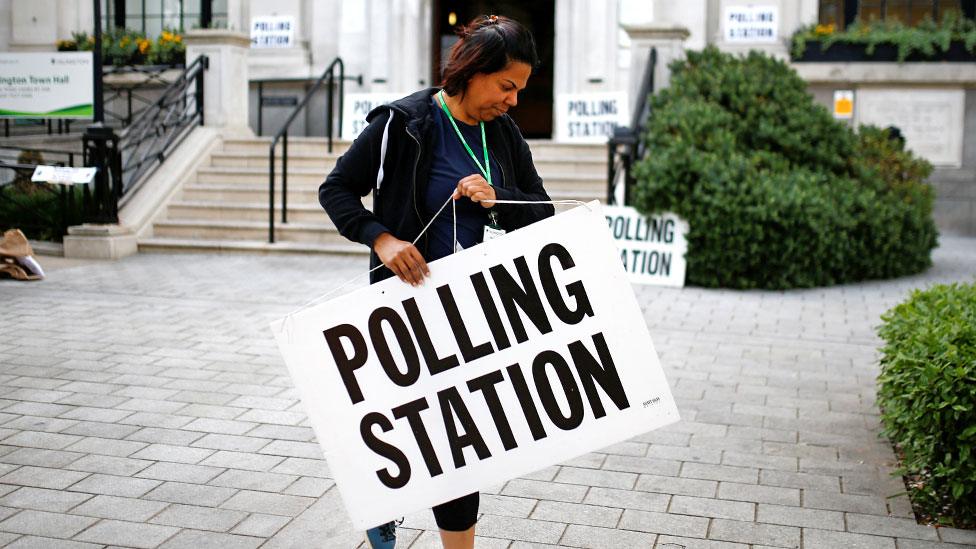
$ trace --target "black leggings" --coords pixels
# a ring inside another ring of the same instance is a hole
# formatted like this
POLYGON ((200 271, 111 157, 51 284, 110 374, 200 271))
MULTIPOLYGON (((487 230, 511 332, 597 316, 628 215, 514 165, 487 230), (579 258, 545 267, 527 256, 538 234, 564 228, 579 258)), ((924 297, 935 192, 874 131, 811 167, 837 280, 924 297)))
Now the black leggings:
POLYGON ((432 510, 438 527, 442 530, 456 532, 466 531, 477 523, 478 512, 480 500, 479 493, 475 492, 433 507, 432 510))

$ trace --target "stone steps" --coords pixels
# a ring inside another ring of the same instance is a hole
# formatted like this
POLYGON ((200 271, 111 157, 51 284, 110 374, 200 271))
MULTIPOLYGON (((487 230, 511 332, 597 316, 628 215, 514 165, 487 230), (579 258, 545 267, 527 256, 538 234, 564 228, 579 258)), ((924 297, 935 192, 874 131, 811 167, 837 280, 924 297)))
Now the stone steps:
MULTIPOLYGON (((366 254, 368 249, 341 236, 318 202, 318 188, 341 154, 348 149, 349 142, 335 142, 333 152, 329 154, 324 138, 294 138, 289 141, 288 185, 288 223, 281 223, 282 173, 280 150, 276 161, 275 244, 268 244, 268 202, 269 138, 226 139, 222 147, 191 177, 153 226, 153 235, 139 240, 140 250, 156 252, 283 253, 366 254)), ((552 199, 588 201, 605 197, 606 147, 591 145, 563 145, 545 141, 530 142, 536 164, 552 199)), ((371 207, 372 197, 363 198, 364 206, 371 207)))

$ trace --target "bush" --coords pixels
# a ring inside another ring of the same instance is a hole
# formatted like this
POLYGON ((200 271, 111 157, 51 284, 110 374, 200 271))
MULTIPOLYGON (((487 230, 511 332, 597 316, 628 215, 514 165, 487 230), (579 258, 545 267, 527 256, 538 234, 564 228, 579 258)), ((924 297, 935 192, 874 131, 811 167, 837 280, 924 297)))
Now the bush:
POLYGON ((964 527, 976 527, 976 283, 935 286, 925 291, 915 291, 909 299, 885 313, 878 333, 885 342, 882 352, 878 399, 885 434, 902 453, 901 474, 908 475, 910 494, 917 509, 943 523, 964 527))
POLYGON ((886 278, 919 272, 930 265, 930 254, 938 236, 931 217, 932 190, 924 181, 933 168, 926 161, 916 158, 885 130, 863 127, 858 134, 836 120, 806 92, 806 84, 787 64, 756 52, 738 58, 711 47, 701 52, 688 52, 688 59, 672 65, 671 86, 650 98, 652 110, 646 134, 649 153, 635 165, 636 184, 629 201, 646 214, 670 209, 689 221, 687 282, 710 287, 781 289, 835 284, 874 278, 886 278))

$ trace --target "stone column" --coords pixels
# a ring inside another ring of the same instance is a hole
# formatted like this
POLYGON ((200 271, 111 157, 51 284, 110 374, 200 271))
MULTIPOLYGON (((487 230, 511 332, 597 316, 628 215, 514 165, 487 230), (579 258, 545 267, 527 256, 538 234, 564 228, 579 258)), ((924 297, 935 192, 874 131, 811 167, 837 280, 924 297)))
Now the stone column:
POLYGON ((631 39, 631 77, 628 89, 630 97, 635 101, 643 100, 636 97, 649 57, 651 48, 655 48, 657 52, 657 62, 654 77, 654 88, 659 90, 669 86, 670 76, 668 64, 675 60, 684 58, 684 43, 690 34, 688 29, 678 25, 652 23, 640 25, 621 25, 631 39))
POLYGON ((248 122, 248 75, 247 56, 250 45, 249 36, 242 32, 219 29, 194 29, 185 33, 184 38, 187 47, 186 56, 188 66, 200 55, 206 55, 209 60, 209 67, 204 76, 204 121, 206 126, 220 129, 224 135, 252 135, 248 122))

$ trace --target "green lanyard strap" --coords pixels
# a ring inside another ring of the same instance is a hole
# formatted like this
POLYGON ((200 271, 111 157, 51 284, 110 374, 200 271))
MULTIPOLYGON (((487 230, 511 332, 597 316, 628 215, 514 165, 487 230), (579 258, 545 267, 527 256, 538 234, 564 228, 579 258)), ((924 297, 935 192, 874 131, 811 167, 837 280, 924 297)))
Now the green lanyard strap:
POLYGON ((460 141, 484 176, 489 185, 492 185, 492 180, 489 161, 489 157, 483 122, 479 122, 484 155, 484 167, 480 162, 466 141, 459 129, 443 97, 443 91, 440 91, 437 95, 440 104, 452 125, 460 141))

